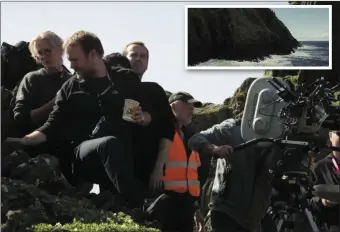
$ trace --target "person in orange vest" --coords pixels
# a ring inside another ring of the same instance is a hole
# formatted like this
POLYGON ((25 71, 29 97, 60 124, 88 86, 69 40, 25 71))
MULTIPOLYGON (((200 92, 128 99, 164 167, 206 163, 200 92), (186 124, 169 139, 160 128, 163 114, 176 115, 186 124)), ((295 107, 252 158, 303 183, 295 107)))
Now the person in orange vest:
POLYGON ((193 111, 195 107, 201 107, 202 103, 194 99, 190 94, 183 92, 178 92, 173 94, 169 98, 169 102, 177 121, 176 130, 168 158, 165 164, 165 170, 163 180, 165 193, 158 197, 155 201, 147 210, 149 216, 149 220, 156 220, 160 225, 162 231, 181 232, 190 232, 194 230, 196 221, 196 231, 203 232, 203 218, 200 212, 198 201, 200 194, 200 184, 197 169, 200 165, 200 161, 199 154, 195 152, 191 152, 187 145, 187 139, 184 135, 185 126, 190 123, 193 115, 193 111))

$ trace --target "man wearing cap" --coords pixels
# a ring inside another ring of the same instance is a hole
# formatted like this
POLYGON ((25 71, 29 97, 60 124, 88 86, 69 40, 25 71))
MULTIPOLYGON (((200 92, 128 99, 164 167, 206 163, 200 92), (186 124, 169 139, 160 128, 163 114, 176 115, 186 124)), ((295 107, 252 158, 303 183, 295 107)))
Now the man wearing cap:
MULTIPOLYGON (((316 180, 316 184, 340 185, 340 151, 334 151, 323 159, 317 162, 314 167, 313 170, 316 180)), ((330 232, 340 232, 339 224, 340 226, 340 205, 338 202, 334 202, 324 199, 315 196, 312 200, 312 205, 315 210, 320 213, 321 220, 327 224, 329 228, 330 232)), ((330 131, 329 136, 331 146, 340 147, 340 131, 330 131)))
POLYGON ((203 231, 203 220, 198 207, 198 199, 200 195, 200 187, 197 170, 200 165, 199 153, 193 152, 187 147, 187 139, 185 138, 183 130, 186 125, 190 123, 193 115, 193 111, 195 107, 201 107, 202 103, 196 100, 189 94, 185 92, 177 92, 170 96, 169 101, 172 111, 176 118, 176 131, 170 151, 169 155, 165 164, 165 170, 163 180, 165 193, 158 197, 155 201, 147 210, 150 220, 156 220, 160 223, 162 231, 173 231, 186 232, 193 231, 195 220, 197 231, 203 231))

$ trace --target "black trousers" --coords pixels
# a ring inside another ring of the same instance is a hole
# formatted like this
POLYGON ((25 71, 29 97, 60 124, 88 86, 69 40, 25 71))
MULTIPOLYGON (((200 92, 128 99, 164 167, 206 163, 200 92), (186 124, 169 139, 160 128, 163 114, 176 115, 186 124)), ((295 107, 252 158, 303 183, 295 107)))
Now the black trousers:
POLYGON ((159 144, 161 138, 159 135, 159 129, 153 125, 147 127, 141 128, 135 135, 133 144, 134 144, 133 148, 134 158, 134 168, 136 175, 142 183, 145 189, 147 189, 147 194, 146 192, 148 198, 154 198, 158 197, 162 193, 163 193, 162 189, 155 191, 149 188, 149 181, 152 173, 155 167, 156 161, 158 156, 159 144))
POLYGON ((250 231, 245 229, 234 220, 227 215, 227 214, 217 211, 211 211, 211 220, 212 232, 250 232, 250 231))
POLYGON ((148 219, 152 221, 156 220, 160 223, 162 231, 173 232, 192 232, 194 228, 194 218, 195 208, 193 203, 194 199, 190 195, 186 194, 181 194, 173 192, 167 192, 157 198, 154 203, 150 205, 150 206, 147 210, 149 217, 148 219))
POLYGON ((105 137, 88 140, 83 142, 75 149, 76 159, 74 166, 74 171, 77 179, 82 179, 90 182, 99 184, 101 188, 117 190, 120 196, 122 196, 126 202, 128 207, 133 208, 141 208, 144 202, 145 190, 142 184, 135 175, 134 168, 134 160, 131 148, 132 145, 122 141, 113 136, 107 136, 105 137))

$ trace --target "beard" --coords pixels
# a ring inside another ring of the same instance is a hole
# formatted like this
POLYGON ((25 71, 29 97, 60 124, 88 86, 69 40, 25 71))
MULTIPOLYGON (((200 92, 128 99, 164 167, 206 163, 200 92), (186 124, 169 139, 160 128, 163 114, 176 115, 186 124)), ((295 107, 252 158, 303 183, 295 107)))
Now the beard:
POLYGON ((94 70, 90 69, 76 69, 75 71, 78 75, 79 76, 84 79, 89 79, 93 77, 94 75, 94 70))

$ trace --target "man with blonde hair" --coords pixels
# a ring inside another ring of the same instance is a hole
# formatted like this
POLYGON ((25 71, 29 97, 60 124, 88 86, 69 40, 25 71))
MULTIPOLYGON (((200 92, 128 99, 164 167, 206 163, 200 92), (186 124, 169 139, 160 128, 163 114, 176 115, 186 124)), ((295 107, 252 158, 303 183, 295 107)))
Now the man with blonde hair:
POLYGON ((26 74, 20 84, 17 92, 14 110, 14 117, 19 135, 23 135, 36 129, 44 123, 52 110, 54 103, 56 94, 66 80, 71 76, 67 69, 63 65, 62 54, 63 56, 63 41, 56 33, 49 31, 39 33, 30 43, 29 48, 32 56, 43 68, 26 74))
POLYGON ((92 33, 84 31, 77 31, 64 44, 68 59, 76 74, 65 83, 57 94, 54 108, 46 122, 42 127, 20 139, 21 143, 27 146, 32 146, 60 136, 73 144, 75 159, 74 168, 76 176, 83 180, 98 184, 108 190, 118 190, 117 205, 123 204, 134 210, 138 215, 142 215, 144 189, 135 176, 133 167, 132 136, 138 129, 149 124, 152 118, 152 113, 147 112, 149 103, 144 99, 140 81, 136 74, 131 70, 120 68, 108 68, 103 60, 104 49, 99 38, 92 33), (123 120, 123 109, 125 99, 130 99, 140 102, 139 106, 132 109, 132 121, 123 120))
MULTIPOLYGON (((44 124, 53 108, 55 101, 55 97, 57 93, 62 86, 71 76, 70 72, 63 65, 63 61, 62 56, 64 51, 62 46, 63 42, 62 38, 52 31, 46 31, 38 34, 29 44, 29 48, 31 55, 35 61, 43 66, 43 68, 26 74, 23 78, 18 88, 15 98, 14 109, 14 131, 12 136, 16 136, 20 137, 32 132, 44 124)), ((68 157, 60 157, 66 153, 64 144, 59 140, 46 142, 38 146, 26 146, 23 148, 32 158, 40 154, 47 153, 58 157, 61 170, 67 179, 71 181, 72 171, 70 161, 68 157)))

